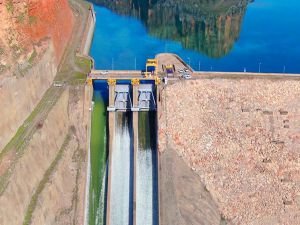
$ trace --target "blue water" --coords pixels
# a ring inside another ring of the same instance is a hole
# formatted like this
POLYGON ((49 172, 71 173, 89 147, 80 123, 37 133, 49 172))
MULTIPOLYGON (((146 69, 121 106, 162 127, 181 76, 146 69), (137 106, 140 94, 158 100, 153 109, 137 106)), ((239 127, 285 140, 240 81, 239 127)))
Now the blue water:
POLYGON ((95 32, 90 55, 94 56, 96 68, 101 69, 143 69, 147 58, 153 58, 157 53, 166 52, 176 53, 196 70, 207 71, 247 71, 258 72, 260 67, 260 72, 275 72, 300 73, 300 16, 298 15, 300 11, 300 1, 296 0, 282 1, 284 0, 257 0, 248 5, 246 12, 240 25, 241 27, 238 37, 230 51, 220 58, 211 58, 203 53, 182 48, 181 43, 170 40, 159 39, 149 34, 146 27, 140 20, 127 16, 122 16, 117 14, 106 8, 95 5, 97 20, 95 32))

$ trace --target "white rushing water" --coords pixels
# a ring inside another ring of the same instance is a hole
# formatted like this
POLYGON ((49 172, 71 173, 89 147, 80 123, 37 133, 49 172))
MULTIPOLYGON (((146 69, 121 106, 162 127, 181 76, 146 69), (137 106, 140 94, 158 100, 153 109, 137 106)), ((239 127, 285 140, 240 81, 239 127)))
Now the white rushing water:
POLYGON ((105 213, 106 195, 106 189, 107 185, 106 181, 107 177, 107 164, 104 171, 104 173, 101 185, 101 192, 99 201, 99 210, 97 211, 96 220, 96 224, 101 225, 105 224, 105 213))
POLYGON ((152 158, 153 156, 152 151, 149 147, 149 149, 139 149, 138 153, 137 174, 137 184, 136 211, 137 219, 136 217, 137 224, 150 225, 156 225, 154 215, 153 208, 155 208, 155 201, 153 201, 153 193, 154 189, 153 180, 153 171, 152 158))
MULTIPOLYGON (((140 143, 137 155, 137 178, 136 183, 137 187, 136 200, 136 225, 158 225, 158 217, 157 180, 157 174, 156 151, 152 142, 152 149, 150 142, 156 141, 151 139, 151 135, 153 136, 152 132, 155 132, 150 125, 151 121, 149 119, 150 114, 147 113, 145 118, 147 122, 143 123, 145 128, 139 131, 139 138, 144 138, 147 140, 144 145, 140 143)), ((140 119, 139 122, 143 122, 140 119)))
POLYGON ((127 116, 123 113, 116 113, 116 123, 115 134, 114 147, 112 152, 111 181, 111 189, 110 212, 110 219, 111 225, 132 225, 132 207, 133 175, 132 171, 133 167, 133 150, 131 144, 131 132, 130 134, 131 127, 128 120, 127 116))

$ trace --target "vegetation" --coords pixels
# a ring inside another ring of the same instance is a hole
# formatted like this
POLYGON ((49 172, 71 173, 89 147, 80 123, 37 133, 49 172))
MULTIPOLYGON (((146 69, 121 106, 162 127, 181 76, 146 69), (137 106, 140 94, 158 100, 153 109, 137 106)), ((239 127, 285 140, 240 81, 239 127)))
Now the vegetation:
POLYGON ((25 20, 25 13, 22 13, 18 15, 17 20, 18 23, 23 23, 25 20))
POLYGON ((73 72, 72 78, 69 82, 70 85, 80 85, 85 83, 86 81, 86 74, 81 72, 76 71, 78 72, 73 72))
POLYGON ((90 59, 86 57, 76 56, 75 59, 75 64, 77 68, 72 74, 69 81, 71 85, 79 85, 85 83, 86 79, 86 75, 90 72, 92 64, 90 59))
POLYGON ((12 14, 14 10, 14 7, 13 2, 14 1, 10 0, 6 2, 6 8, 8 12, 12 14))
POLYGON ((29 59, 28 58, 28 63, 32 65, 34 61, 35 57, 36 59, 37 54, 38 53, 34 50, 31 55, 29 59))
POLYGON ((29 16, 29 24, 32 25, 36 23, 37 21, 37 17, 33 16, 29 16))
POLYGON ((90 71, 92 64, 90 59, 89 58, 77 56, 75 60, 76 65, 84 72, 86 73, 90 72, 90 71))
POLYGON ((85 82, 86 78, 86 74, 85 74, 81 72, 74 72, 74 76, 73 74, 74 79, 79 80, 84 80, 85 82))

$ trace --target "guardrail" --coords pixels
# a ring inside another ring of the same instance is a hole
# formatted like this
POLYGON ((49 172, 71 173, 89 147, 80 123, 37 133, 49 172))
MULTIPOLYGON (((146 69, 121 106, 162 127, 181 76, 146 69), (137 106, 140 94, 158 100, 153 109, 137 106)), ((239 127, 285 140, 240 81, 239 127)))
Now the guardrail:
POLYGON ((102 75, 117 74, 141 74, 141 71, 139 70, 96 70, 92 69, 90 74, 93 75, 102 75))
POLYGON ((199 77, 202 76, 221 76, 225 78, 228 77, 232 76, 232 77, 236 76, 243 77, 253 77, 272 78, 280 78, 284 79, 287 78, 300 78, 300 74, 296 74, 280 73, 264 73, 246 72, 221 72, 203 71, 194 71, 193 76, 199 77))
POLYGON ((96 22, 96 18, 94 8, 92 4, 90 4, 89 9, 89 14, 87 20, 87 24, 84 31, 84 37, 81 44, 79 52, 84 55, 89 55, 89 52, 93 37, 94 30, 96 22))

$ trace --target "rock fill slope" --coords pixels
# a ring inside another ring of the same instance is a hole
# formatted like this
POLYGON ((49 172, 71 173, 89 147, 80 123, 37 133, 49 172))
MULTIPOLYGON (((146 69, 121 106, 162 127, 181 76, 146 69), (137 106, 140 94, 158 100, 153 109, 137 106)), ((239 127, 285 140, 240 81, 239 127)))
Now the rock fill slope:
POLYGON ((181 82, 167 87, 163 94, 163 109, 159 120, 160 128, 159 133, 160 151, 171 151, 166 147, 168 142, 184 160, 189 167, 196 172, 218 205, 223 216, 230 224, 300 224, 300 179, 299 146, 300 142, 299 129, 300 119, 299 102, 300 86, 298 80, 247 79, 217 79, 200 79, 195 81, 181 82))

